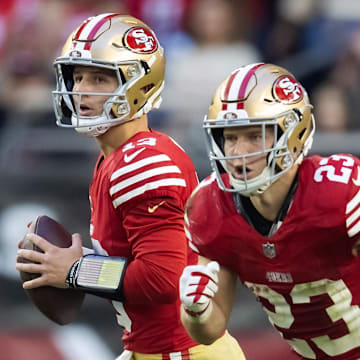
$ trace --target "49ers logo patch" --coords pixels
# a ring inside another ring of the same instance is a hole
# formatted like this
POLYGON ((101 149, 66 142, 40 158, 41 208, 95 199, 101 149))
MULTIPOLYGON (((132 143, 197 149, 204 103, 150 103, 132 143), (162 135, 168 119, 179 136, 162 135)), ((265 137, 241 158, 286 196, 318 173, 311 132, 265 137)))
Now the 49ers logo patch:
POLYGON ((157 40, 150 30, 142 27, 135 27, 128 30, 124 37, 124 42, 126 47, 131 50, 137 53, 151 53, 157 50, 158 46, 157 40))
POLYGON ((303 99, 304 93, 303 89, 299 82, 293 77, 288 75, 284 75, 279 77, 274 84, 273 88, 273 92, 275 97, 282 102, 286 104, 293 104, 299 102, 303 99))

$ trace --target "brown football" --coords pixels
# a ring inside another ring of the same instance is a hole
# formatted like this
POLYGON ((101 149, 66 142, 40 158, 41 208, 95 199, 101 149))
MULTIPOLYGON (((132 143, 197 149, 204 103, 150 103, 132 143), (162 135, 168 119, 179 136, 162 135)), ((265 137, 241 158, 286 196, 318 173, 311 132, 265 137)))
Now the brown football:
MULTIPOLYGON (((62 289, 48 286, 25 290, 25 291, 35 306, 47 317, 51 320, 60 325, 64 325, 73 321, 77 315, 84 300, 84 293, 73 289, 62 289)), ((38 217, 30 226, 27 233, 34 233, 44 238, 55 246, 62 247, 69 247, 72 243, 72 236, 63 226, 48 216, 43 215, 38 217)), ((29 249, 42 252, 42 250, 29 241, 25 237, 19 246, 24 249, 29 249)), ((39 274, 28 273, 20 271, 20 277, 22 282, 27 281, 39 276, 39 274)), ((29 262, 24 259, 19 259, 18 262, 29 262)))

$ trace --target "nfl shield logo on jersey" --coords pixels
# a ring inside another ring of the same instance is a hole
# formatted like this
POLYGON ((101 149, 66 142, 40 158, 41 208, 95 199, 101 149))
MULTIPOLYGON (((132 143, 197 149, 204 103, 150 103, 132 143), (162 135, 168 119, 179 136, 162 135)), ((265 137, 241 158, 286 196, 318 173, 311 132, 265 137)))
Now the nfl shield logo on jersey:
POLYGON ((262 245, 263 249, 264 255, 269 258, 274 258, 276 255, 275 245, 272 243, 267 242, 267 243, 262 245))

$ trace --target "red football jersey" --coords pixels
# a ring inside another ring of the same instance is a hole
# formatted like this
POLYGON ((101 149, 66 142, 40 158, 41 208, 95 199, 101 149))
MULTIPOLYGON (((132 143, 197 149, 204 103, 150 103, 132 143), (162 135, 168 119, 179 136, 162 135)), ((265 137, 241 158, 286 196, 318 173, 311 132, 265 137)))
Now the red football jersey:
POLYGON ((181 324, 179 315, 180 303, 178 297, 178 280, 186 263, 197 263, 197 255, 189 251, 184 231, 184 209, 186 201, 198 182, 194 167, 190 159, 180 147, 169 137, 156 131, 138 133, 106 158, 100 155, 95 168, 90 189, 91 218, 90 233, 95 252, 112 256, 120 256, 128 258, 129 262, 124 278, 123 289, 126 301, 122 303, 117 301, 111 301, 117 313, 117 321, 124 329, 123 342, 126 349, 142 353, 158 353, 178 351, 197 345, 189 337, 181 324))
MULTIPOLYGON (((231 193, 219 190, 214 174, 202 182, 189 200, 186 212, 186 225, 191 247, 205 257, 217 261, 237 274, 244 285, 251 289, 261 303, 272 324, 303 359, 360 360, 360 258, 352 254, 352 249, 360 234, 360 160, 350 155, 341 154, 323 158, 316 156, 304 160, 299 169, 297 190, 290 208, 281 225, 273 235, 268 237, 263 236, 247 223, 237 211, 231 193)), ((223 179, 228 184, 228 174, 223 179)))

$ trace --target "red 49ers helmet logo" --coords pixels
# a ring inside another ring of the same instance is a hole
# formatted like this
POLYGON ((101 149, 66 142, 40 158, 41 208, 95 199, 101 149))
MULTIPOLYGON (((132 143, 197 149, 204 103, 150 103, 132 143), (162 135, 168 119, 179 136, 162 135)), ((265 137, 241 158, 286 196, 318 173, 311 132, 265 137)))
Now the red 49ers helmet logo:
POLYGON ((288 104, 293 104, 298 102, 302 100, 304 95, 304 91, 302 87, 298 81, 294 77, 287 75, 283 75, 277 79, 273 87, 274 96, 283 103, 288 104))
POLYGON ((157 40, 151 31, 145 28, 141 27, 136 27, 129 29, 124 38, 125 43, 126 47, 133 51, 137 53, 151 53, 157 50, 158 46, 157 40))

